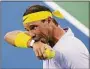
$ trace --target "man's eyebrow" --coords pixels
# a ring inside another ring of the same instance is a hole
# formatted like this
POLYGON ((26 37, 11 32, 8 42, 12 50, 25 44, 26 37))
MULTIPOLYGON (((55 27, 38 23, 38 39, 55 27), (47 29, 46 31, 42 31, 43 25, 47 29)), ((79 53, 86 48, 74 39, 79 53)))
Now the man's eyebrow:
POLYGON ((30 24, 29 27, 34 26, 36 27, 37 25, 30 24))
POLYGON ((33 29, 38 26, 36 25, 30 25, 29 28, 30 29, 32 30, 33 29))
POLYGON ((29 25, 29 27, 34 27, 34 25, 29 25))

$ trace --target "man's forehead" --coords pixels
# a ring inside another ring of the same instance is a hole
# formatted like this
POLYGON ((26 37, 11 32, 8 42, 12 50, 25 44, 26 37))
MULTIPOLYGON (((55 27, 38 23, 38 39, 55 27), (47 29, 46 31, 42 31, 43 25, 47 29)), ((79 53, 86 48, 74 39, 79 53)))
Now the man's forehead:
POLYGON ((29 22, 23 25, 25 26, 36 25, 40 25, 41 23, 40 19, 39 21, 29 22))
POLYGON ((42 23, 40 21, 37 21, 29 23, 29 25, 38 25, 42 23))

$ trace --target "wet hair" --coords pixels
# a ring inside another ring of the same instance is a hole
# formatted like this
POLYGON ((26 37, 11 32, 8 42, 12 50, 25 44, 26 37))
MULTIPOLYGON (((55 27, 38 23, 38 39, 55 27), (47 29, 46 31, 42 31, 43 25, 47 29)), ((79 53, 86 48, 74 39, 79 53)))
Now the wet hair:
MULTIPOLYGON (((38 5, 32 5, 34 6, 30 6, 30 7, 26 9, 25 14, 24 12, 23 16, 33 13, 41 11, 47 11, 51 12, 52 11, 48 8, 44 6, 38 5)), ((54 18, 53 21, 57 26, 58 24, 54 18)), ((46 20, 41 20, 44 22, 46 20)))

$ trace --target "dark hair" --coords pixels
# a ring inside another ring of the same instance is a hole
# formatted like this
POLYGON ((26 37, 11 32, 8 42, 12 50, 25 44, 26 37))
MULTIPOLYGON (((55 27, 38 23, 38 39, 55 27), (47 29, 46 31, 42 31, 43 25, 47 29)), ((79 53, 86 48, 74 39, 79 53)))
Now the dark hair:
MULTIPOLYGON (((52 11, 48 8, 44 6, 38 5, 35 5, 31 6, 27 9, 26 10, 24 14, 22 15, 24 16, 28 14, 37 12, 42 11, 47 11, 51 12, 52 11)), ((53 22, 57 25, 58 25, 55 19, 53 19, 53 22)))
POLYGON ((39 5, 35 5, 33 6, 32 6, 27 9, 26 10, 26 11, 23 16, 24 16, 28 14, 37 12, 42 11, 47 11, 52 12, 49 10, 50 9, 44 6, 39 5))

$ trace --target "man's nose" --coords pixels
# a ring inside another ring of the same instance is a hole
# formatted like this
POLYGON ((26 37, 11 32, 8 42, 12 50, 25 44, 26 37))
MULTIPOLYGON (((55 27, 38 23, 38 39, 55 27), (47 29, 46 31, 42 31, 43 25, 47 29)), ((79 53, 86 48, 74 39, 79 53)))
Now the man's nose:
POLYGON ((35 38, 36 36, 36 34, 33 34, 32 38, 35 38))
POLYGON ((28 31, 29 35, 31 35, 33 38, 35 35, 33 32, 29 31, 29 33, 28 31))

